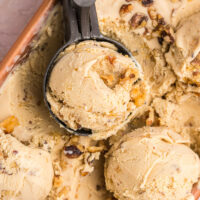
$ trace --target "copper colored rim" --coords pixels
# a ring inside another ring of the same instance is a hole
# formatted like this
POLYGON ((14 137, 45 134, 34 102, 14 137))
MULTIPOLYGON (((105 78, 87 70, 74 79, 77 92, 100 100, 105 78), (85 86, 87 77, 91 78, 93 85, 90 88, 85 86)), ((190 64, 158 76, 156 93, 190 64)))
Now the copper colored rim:
POLYGON ((13 68, 16 62, 23 52, 35 34, 39 29, 40 27, 40 21, 51 8, 54 4, 57 1, 55 0, 44 0, 43 2, 33 17, 25 28, 24 30, 14 44, 8 52, 0 64, 0 87, 13 68))

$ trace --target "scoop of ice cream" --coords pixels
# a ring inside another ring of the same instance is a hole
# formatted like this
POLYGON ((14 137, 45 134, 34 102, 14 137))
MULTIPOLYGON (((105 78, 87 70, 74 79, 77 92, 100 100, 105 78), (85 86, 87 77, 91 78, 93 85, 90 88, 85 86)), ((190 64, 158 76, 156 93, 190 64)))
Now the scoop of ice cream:
POLYGON ((166 57, 167 61, 172 67, 175 72, 178 76, 180 80, 187 83, 192 84, 200 85, 200 19, 199 21, 200 16, 200 12, 194 14, 190 17, 181 21, 181 22, 177 28, 175 35, 175 43, 170 49, 169 53, 166 54, 166 57))
POLYGON ((47 98, 55 115, 64 122, 71 128, 76 130, 82 128, 92 129, 93 134, 91 135, 96 139, 105 138, 115 133, 123 124, 129 120, 132 113, 139 107, 145 103, 146 95, 146 87, 142 78, 142 73, 135 65, 132 59, 117 52, 114 46, 108 43, 91 41, 86 41, 70 47, 63 52, 61 54, 58 61, 52 71, 49 82, 47 94, 47 98))
POLYGON ((200 174, 200 161, 197 155, 188 147, 184 143, 188 142, 179 135, 166 128, 149 128, 145 127, 145 128, 138 129, 124 136, 116 143, 115 143, 106 156, 105 171, 106 188, 114 193, 115 197, 120 200, 143 200, 150 199, 157 200, 161 199, 166 200, 173 199, 180 200, 187 199, 192 197, 191 191, 194 183, 196 183, 200 174))
POLYGON ((16 139, 10 135, 5 133, 0 129, 0 197, 5 200, 28 200, 43 200, 47 196, 51 189, 52 185, 53 174, 53 170, 50 155, 46 152, 42 150, 38 149, 34 149, 26 146, 21 143, 16 139))

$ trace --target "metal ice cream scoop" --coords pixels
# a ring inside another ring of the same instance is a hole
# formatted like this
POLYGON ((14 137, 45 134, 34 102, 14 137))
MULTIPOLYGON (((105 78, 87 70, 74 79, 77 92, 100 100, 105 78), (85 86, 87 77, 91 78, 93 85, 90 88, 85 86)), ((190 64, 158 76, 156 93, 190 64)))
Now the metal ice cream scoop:
POLYGON ((93 40, 105 42, 108 42, 115 45, 117 48, 118 52, 131 57, 136 66, 140 67, 137 62, 132 55, 131 52, 120 43, 107 37, 103 36, 100 32, 98 22, 95 5, 95 0, 63 0, 64 19, 65 23, 65 45, 60 48, 54 56, 51 61, 49 65, 45 74, 43 86, 44 98, 46 104, 53 118, 60 124, 69 132, 78 135, 88 135, 92 134, 92 130, 83 128, 76 130, 71 129, 52 112, 51 107, 47 99, 46 93, 51 72, 55 65, 58 55, 66 48, 72 44, 80 42, 86 40, 93 40))

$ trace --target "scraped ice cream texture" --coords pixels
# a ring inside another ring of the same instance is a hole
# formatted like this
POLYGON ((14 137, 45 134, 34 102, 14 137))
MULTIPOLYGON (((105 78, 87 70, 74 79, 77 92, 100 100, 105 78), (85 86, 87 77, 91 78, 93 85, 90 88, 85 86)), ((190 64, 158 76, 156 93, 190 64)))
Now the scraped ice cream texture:
POLYGON ((60 120, 67 124, 67 126, 75 130, 82 128, 91 129, 95 138, 106 138, 113 134, 127 121, 128 121, 131 115, 136 109, 144 104, 146 99, 147 88, 143 80, 143 75, 141 71, 135 64, 132 59, 117 52, 115 47, 111 44, 103 42, 90 41, 86 41, 70 47, 63 52, 61 54, 50 75, 47 93, 47 98, 53 112, 60 120))
MULTIPOLYGON (((95 139, 105 138, 118 129, 117 124, 124 127, 117 134, 105 142, 110 145, 106 146, 103 140, 95 141, 90 137, 73 137, 67 134, 65 129, 60 128, 50 116, 48 111, 43 102, 42 89, 43 77, 49 62, 59 47, 63 45, 64 31, 62 24, 62 6, 58 3, 49 13, 38 35, 30 45, 32 50, 24 56, 23 62, 19 62, 0 90, 0 126, 7 135, 2 132, 1 138, 6 138, 6 144, 14 140, 10 147, 1 145, 0 149, 9 152, 17 148, 23 152, 16 155, 19 172, 23 174, 18 178, 18 182, 31 183, 33 194, 27 199, 69 199, 108 200, 113 199, 109 190, 115 193, 119 200, 124 199, 124 195, 130 195, 126 199, 136 198, 153 199, 165 199, 176 200, 182 197, 184 200, 191 197, 191 187, 196 200, 199 198, 199 184, 195 184, 199 176, 199 160, 189 147, 200 155, 199 122, 200 104, 199 73, 199 24, 200 0, 132 0, 97 0, 96 5, 100 28, 103 34, 124 44, 132 53, 141 66, 144 74, 139 82, 140 72, 133 81, 137 91, 141 91, 145 81, 149 89, 149 102, 141 106, 140 100, 134 102, 133 111, 134 119, 124 126, 119 119, 114 116, 108 116, 106 112, 117 106, 116 110, 125 119, 129 111, 126 106, 122 107, 121 96, 117 96, 115 100, 101 105, 100 100, 108 94, 112 98, 116 85, 120 88, 120 80, 125 78, 117 76, 122 72, 118 67, 121 61, 129 59, 117 54, 117 59, 113 59, 113 54, 105 59, 101 58, 103 49, 107 48, 109 52, 114 51, 113 47, 90 44, 72 47, 61 54, 58 64, 67 58, 68 53, 74 54, 79 48, 80 64, 83 57, 89 64, 91 57, 85 57, 86 53, 81 51, 91 45, 96 52, 95 59, 100 59, 102 65, 92 65, 88 71, 82 67, 82 71, 70 71, 79 76, 89 74, 86 84, 89 78, 95 83, 89 88, 98 86, 102 96, 98 96, 90 89, 90 96, 84 96, 82 91, 78 95, 82 106, 79 111, 83 114, 93 116, 96 134, 95 139), (47 164, 44 160, 50 155, 53 168, 53 183, 49 193, 46 175, 46 171, 42 168, 38 169, 42 176, 36 177, 26 173, 33 170, 36 162, 45 168, 47 164), (107 191, 104 185, 103 167, 104 161, 104 152, 107 146, 109 153, 107 157, 105 172, 107 185, 107 191), (144 128, 146 126, 164 126, 178 133, 178 135, 169 130, 144 128), (25 160, 32 165, 24 169, 24 158, 31 148, 32 155, 25 160), (87 106, 89 113, 85 112, 83 102, 94 97, 87 106), (95 106, 96 111, 101 106, 100 113, 91 113, 90 104, 95 106), (113 180, 123 181, 117 185, 107 179, 112 176, 113 180), (123 155, 129 158, 137 157, 135 161, 130 159, 125 164, 123 155), (107 125, 102 126, 96 122, 98 115, 102 123, 107 125), (45 152, 38 156, 32 152, 45 152), (118 146, 120 140, 124 143, 122 147, 118 146), (110 165, 113 158, 117 160, 114 164, 110 165), (119 169, 117 164, 125 166, 119 169), (47 187, 43 188, 43 183, 47 183, 47 187), (143 129, 135 130, 142 126, 143 129), (189 141, 190 145, 184 146, 189 141), (125 111, 124 117, 121 111, 125 111), (131 166, 135 167, 131 172, 131 166), (111 69, 112 63, 115 67, 111 69), (107 123, 108 118, 111 122, 107 123), (21 155, 19 160, 17 156, 21 155)), ((28 190, 15 183, 16 174, 8 176, 4 173, 0 173, 0 176, 4 175, 6 179, 0 179, 0 199, 11 199, 11 194, 14 199, 27 200, 26 195, 28 190), (10 184, 15 191, 8 192, 10 184), (16 197, 16 191, 20 191, 16 197)), ((6 169, 10 170, 7 164, 16 158, 10 153, 8 158, 4 157, 0 160, 6 164, 6 169)), ((75 128, 80 126, 72 120, 70 122, 75 128)), ((92 124, 86 117, 84 123, 92 124)), ((121 67, 126 71, 127 67, 124 63, 121 67)), ((70 102, 74 103, 73 98, 69 95, 70 102)), ((59 105, 57 111, 61 108, 57 101, 54 105, 59 105)), ((70 59, 70 63, 74 63, 75 59, 70 59)), ((56 97, 61 97, 60 93, 56 93, 56 97)), ((76 115, 69 118, 75 120, 76 115)), ((54 103, 56 98, 51 97, 54 103)), ((129 86, 126 92, 127 98, 129 86)), ((55 86, 55 90, 60 87, 55 86)))
POLYGON ((5 200, 11 200, 9 199, 18 200, 24 199, 37 200, 42 200, 48 195, 50 191, 52 186, 53 174, 53 169, 50 154, 42 150, 29 147, 24 145, 11 135, 4 133, 0 128, 0 197, 5 200))
POLYGON ((185 19, 183 19, 180 23, 176 29, 175 38, 175 43, 170 49, 169 53, 166 54, 166 58, 168 62, 172 67, 174 71, 182 82, 200 86, 200 22, 199 20, 200 16, 200 12, 198 12, 185 19))
POLYGON ((154 127, 156 128, 147 128, 138 129, 122 137, 119 141, 115 143, 106 156, 105 171, 105 180, 107 189, 113 192, 115 196, 119 200, 144 200, 149 199, 158 200, 160 199, 167 200, 171 199, 182 200, 192 199, 192 195, 191 193, 193 185, 197 182, 200 175, 200 161, 198 155, 193 152, 187 145, 188 141, 184 140, 181 136, 166 128, 154 127))

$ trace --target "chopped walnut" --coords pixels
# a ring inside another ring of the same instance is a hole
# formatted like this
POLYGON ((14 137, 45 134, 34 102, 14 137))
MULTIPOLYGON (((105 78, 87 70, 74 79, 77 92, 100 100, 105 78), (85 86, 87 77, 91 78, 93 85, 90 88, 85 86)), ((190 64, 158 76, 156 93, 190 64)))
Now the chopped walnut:
POLYGON ((84 153, 80 151, 76 146, 72 145, 70 146, 65 146, 64 149, 64 153, 68 158, 72 158, 73 160, 73 158, 77 158, 83 154, 84 153))
POLYGON ((19 126, 19 122, 17 118, 15 116, 11 116, 5 119, 5 120, 0 123, 0 127, 4 130, 5 133, 12 133, 15 127, 19 126))
POLYGON ((136 15, 135 13, 131 19, 130 18, 130 23, 131 27, 136 28, 141 28, 145 26, 146 26, 147 20, 148 22, 148 17, 144 14, 140 13, 136 13, 136 15))
POLYGON ((160 32, 160 36, 158 38, 159 43, 162 45, 164 41, 170 44, 172 44, 174 42, 174 38, 171 32, 172 31, 165 29, 167 30, 164 30, 160 32))
POLYGON ((63 182, 63 180, 61 176, 60 175, 56 175, 55 177, 54 175, 53 186, 53 187, 57 188, 61 186, 63 182))
POLYGON ((80 172, 81 176, 83 176, 83 177, 88 175, 89 173, 88 172, 84 172, 82 169, 80 172))
POLYGON ((112 75, 101 75, 101 79, 108 85, 110 86, 110 84, 111 86, 114 80, 114 76, 112 75))
POLYGON ((142 0, 142 5, 147 7, 152 5, 153 4, 153 0, 142 0))
POLYGON ((142 84, 140 85, 139 85, 132 89, 131 94, 131 98, 134 103, 136 107, 138 107, 144 104, 146 100, 146 93, 145 88, 143 84, 142 84))
POLYGON ((159 14, 157 14, 157 19, 158 25, 162 25, 162 26, 166 25, 166 23, 163 17, 159 14))
POLYGON ((68 194, 69 190, 67 187, 63 187, 58 194, 58 198, 59 197, 65 196, 64 197, 68 194))
POLYGON ((119 12, 120 16, 122 16, 132 11, 133 9, 133 5, 131 4, 123 4, 121 7, 119 12))
POLYGON ((148 14, 150 18, 150 19, 155 20, 157 19, 157 15, 156 10, 154 7, 149 7, 148 10, 148 14))

